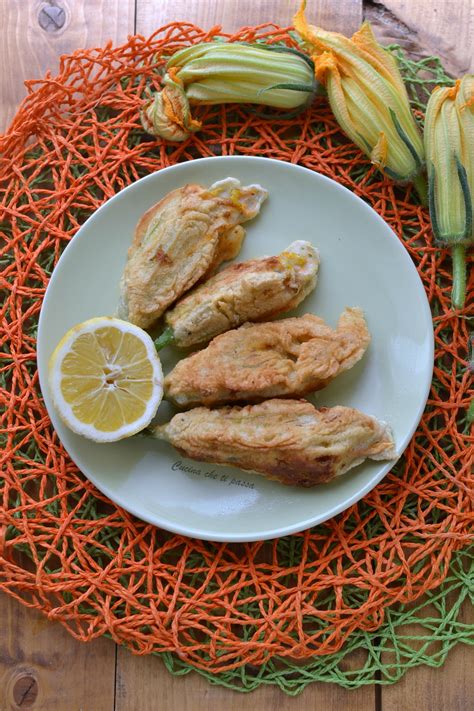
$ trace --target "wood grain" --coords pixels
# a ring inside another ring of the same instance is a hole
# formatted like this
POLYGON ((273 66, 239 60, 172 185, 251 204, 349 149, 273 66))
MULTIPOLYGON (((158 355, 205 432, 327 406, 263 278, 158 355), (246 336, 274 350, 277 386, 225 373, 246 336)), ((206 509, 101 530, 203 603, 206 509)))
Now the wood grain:
POLYGON ((120 647, 117 657, 117 687, 115 711, 141 711, 145 709, 173 709, 173 711, 214 711, 220 709, 227 711, 241 711, 245 709, 260 711, 275 711, 280 708, 286 711, 311 711, 315 709, 326 711, 375 711, 375 691, 373 686, 352 690, 343 689, 332 684, 314 682, 296 697, 288 697, 276 686, 263 686, 248 694, 238 692, 219 686, 210 685, 208 681, 197 673, 191 673, 183 677, 171 676, 160 659, 152 656, 137 657, 120 647), (159 706, 156 699, 160 699, 159 706))
POLYGON ((47 3, 42 0, 1 0, 0 5, 0 88, 0 131, 6 128, 20 102, 27 92, 23 83, 25 79, 41 78, 48 70, 56 72, 60 56, 82 47, 101 46, 111 39, 116 43, 123 42, 134 30, 135 0, 55 0, 47 3), (59 28, 55 23, 64 20, 64 24, 59 28), (50 21, 45 13, 49 11, 52 17, 50 21))
POLYGON ((89 644, 82 643, 73 638, 62 626, 49 620, 39 612, 25 607, 17 601, 2 594, 0 598, 0 619, 2 623, 2 633, 0 639, 0 711, 18 711, 23 708, 37 711, 112 711, 114 707, 115 646, 111 640, 102 638, 89 644))
MULTIPOLYGON (((463 644, 459 644, 450 651, 444 664, 441 668, 433 668, 423 665, 410 670, 399 682, 392 686, 384 687, 382 693, 382 711, 400 711, 407 708, 407 699, 416 700, 416 711, 467 711, 474 708, 474 676, 472 672, 474 653, 473 648, 463 644)), ((460 621, 467 625, 474 626, 474 608, 467 599, 461 609, 460 621)), ((414 626, 408 625, 403 629, 403 634, 420 635, 420 629, 414 626)), ((436 651, 434 645, 431 651, 436 651)), ((430 612, 426 610, 426 617, 430 612)))
POLYGON ((433 55, 440 57, 447 72, 455 76, 474 71, 474 55, 472 39, 474 35, 474 4, 473 0, 399 0, 365 0, 364 5, 364 16, 373 24, 376 35, 381 43, 388 44, 394 42, 399 44, 415 58, 433 55))
MULTIPOLYGON (((299 0, 227 0, 223 1, 211 0, 160 0, 137 0, 137 32, 145 35, 169 22, 182 20, 195 23, 205 29, 219 25, 227 32, 232 32, 243 26, 250 26, 270 22, 283 26, 291 25, 293 16, 299 5, 299 0)), ((311 23, 320 24, 327 29, 334 29, 350 35, 358 28, 362 19, 362 0, 307 0, 306 14, 311 23)))

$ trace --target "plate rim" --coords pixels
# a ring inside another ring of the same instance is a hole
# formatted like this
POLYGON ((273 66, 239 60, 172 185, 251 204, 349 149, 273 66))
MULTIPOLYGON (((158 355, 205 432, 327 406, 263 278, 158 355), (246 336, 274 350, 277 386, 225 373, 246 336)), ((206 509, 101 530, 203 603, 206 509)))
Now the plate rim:
POLYGON ((388 462, 364 485, 353 494, 349 495, 322 515, 307 518, 296 523, 256 532, 246 535, 239 533, 216 534, 216 532, 199 529, 184 525, 177 525, 162 518, 144 512, 132 504, 123 503, 107 485, 103 485, 94 475, 86 474, 83 467, 69 451, 59 434, 56 423, 63 424, 53 407, 49 408, 47 403, 50 397, 47 379, 47 358, 42 355, 43 329, 51 291, 50 286, 54 283, 57 267, 76 239, 96 215, 128 191, 135 190, 137 185, 150 181, 170 171, 183 171, 188 165, 204 164, 210 161, 228 162, 230 161, 274 164, 306 173, 333 185, 363 207, 380 224, 391 232, 408 267, 412 271, 422 298, 424 317, 432 325, 432 315, 426 292, 415 265, 403 244, 390 225, 379 215, 377 211, 351 190, 337 181, 317 171, 298 164, 267 157, 231 155, 199 158, 185 161, 161 168, 131 183, 106 200, 86 219, 66 246, 53 270, 44 295, 39 315, 37 333, 37 365, 39 385, 47 413, 58 438, 68 455, 84 477, 117 506, 135 516, 140 520, 172 533, 202 540, 218 542, 249 542, 272 539, 300 532, 325 522, 357 503, 381 482, 402 456, 420 423, 427 402, 432 381, 434 365, 434 336, 433 327, 429 331, 430 336, 428 345, 431 366, 427 367, 422 397, 411 427, 398 447, 397 459, 388 462))

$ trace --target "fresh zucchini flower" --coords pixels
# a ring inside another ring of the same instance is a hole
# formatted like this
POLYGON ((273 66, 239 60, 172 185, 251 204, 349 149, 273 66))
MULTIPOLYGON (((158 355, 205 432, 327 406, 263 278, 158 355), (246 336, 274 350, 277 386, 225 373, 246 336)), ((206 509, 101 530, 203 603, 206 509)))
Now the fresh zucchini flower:
POLYGON ((147 101, 141 112, 142 124, 147 132, 174 141, 182 141, 202 126, 192 118, 190 106, 229 103, 242 103, 259 104, 286 110, 303 109, 311 100, 317 89, 312 59, 297 50, 278 45, 231 43, 217 42, 201 43, 176 52, 168 62, 163 82, 164 88, 147 101))
POLYGON ((202 123, 192 119, 188 101, 182 87, 170 80, 161 92, 157 92, 151 96, 141 113, 141 119, 144 129, 149 133, 160 136, 170 141, 179 142, 185 140, 191 133, 200 129, 202 123))
POLYGON ((330 32, 308 24, 304 15, 305 1, 293 19, 294 27, 304 40, 304 47, 310 54, 315 64, 316 78, 326 87, 331 108, 341 128, 352 141, 369 157, 371 161, 389 177, 400 182, 411 181, 422 171, 424 160, 424 154, 422 137, 411 111, 406 90, 396 62, 389 52, 378 44, 369 23, 365 23, 350 39, 338 33, 330 32))
POLYGON ((466 282, 466 269, 465 258, 466 246, 474 240, 473 221, 474 189, 474 75, 465 75, 462 79, 458 79, 453 87, 437 87, 430 96, 426 111, 424 135, 429 187, 429 203, 431 220, 434 234, 438 244, 452 247, 453 269, 453 287, 452 300, 454 308, 462 308, 465 300, 466 282))

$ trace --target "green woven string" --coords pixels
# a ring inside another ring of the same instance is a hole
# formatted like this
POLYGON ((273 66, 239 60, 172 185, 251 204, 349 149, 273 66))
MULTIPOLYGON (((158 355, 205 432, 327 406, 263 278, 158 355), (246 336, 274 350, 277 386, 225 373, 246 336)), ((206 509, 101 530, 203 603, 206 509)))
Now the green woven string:
MULTIPOLYGON (((355 688, 369 684, 391 684, 399 681, 408 670, 420 664, 427 664, 432 667, 440 667, 444 662, 451 648, 459 642, 474 645, 474 626, 464 623, 461 618, 461 607, 466 599, 474 604, 474 547, 454 554, 449 574, 442 585, 434 591, 428 592, 418 604, 392 607, 386 611, 386 621, 376 634, 360 631, 354 632, 339 652, 321 657, 317 657, 305 664, 296 664, 284 659, 272 659, 260 667, 247 666, 234 671, 213 674, 197 669, 211 684, 224 686, 237 691, 250 692, 264 684, 273 684, 289 695, 298 695, 308 684, 318 681, 335 683, 345 688, 355 688)), ((172 654, 164 653, 160 655, 168 670, 175 675, 184 675, 195 669, 172 654)))

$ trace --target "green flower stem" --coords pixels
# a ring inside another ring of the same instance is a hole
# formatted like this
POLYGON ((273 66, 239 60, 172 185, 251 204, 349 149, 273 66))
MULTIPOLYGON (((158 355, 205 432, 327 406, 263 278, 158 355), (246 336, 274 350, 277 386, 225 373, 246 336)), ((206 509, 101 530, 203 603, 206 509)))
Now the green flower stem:
POLYGON ((451 250, 453 266, 453 277, 452 300, 452 304, 455 309, 462 309, 464 305, 466 292, 466 270, 465 247, 463 244, 452 246, 451 250))
POLYGON ((424 173, 421 173, 415 177, 412 182, 417 192, 420 199, 421 203, 424 207, 428 207, 428 190, 427 181, 424 173))
POLYGON ((168 326, 164 330, 160 336, 155 340, 154 344, 157 351, 159 351, 168 345, 174 343, 175 338, 173 329, 168 326))

